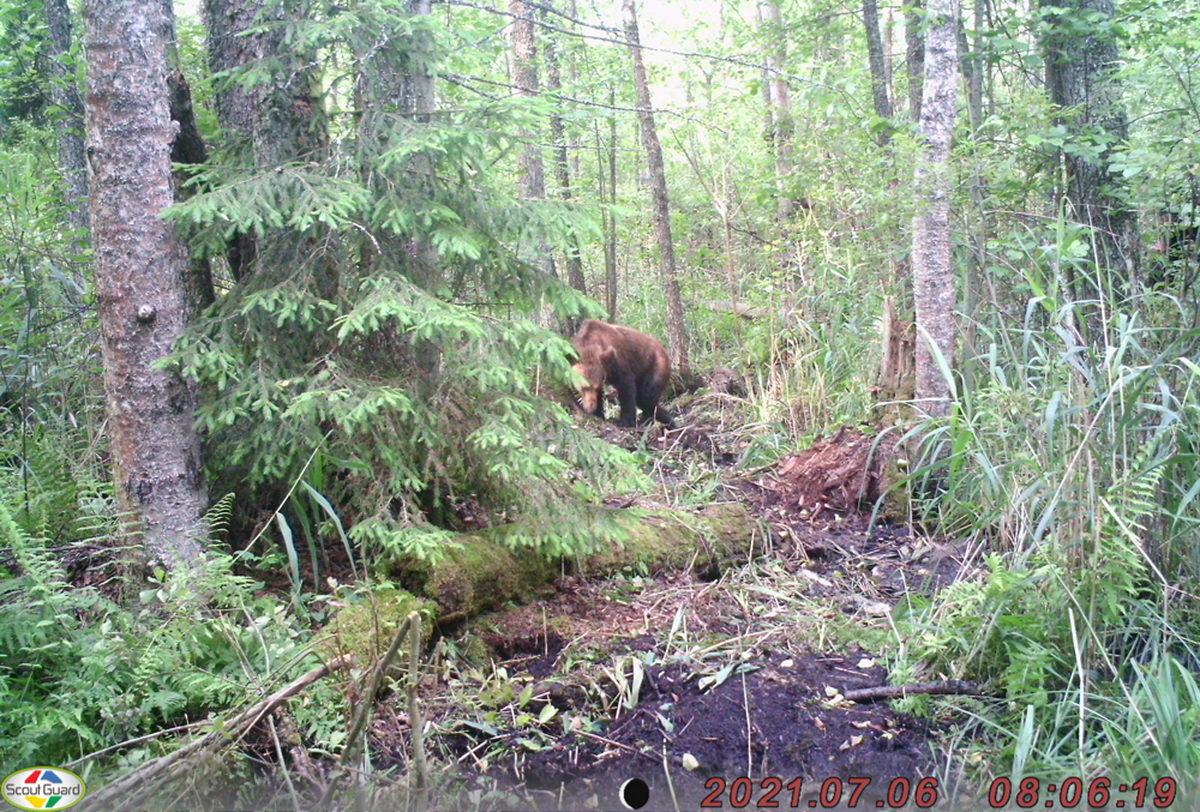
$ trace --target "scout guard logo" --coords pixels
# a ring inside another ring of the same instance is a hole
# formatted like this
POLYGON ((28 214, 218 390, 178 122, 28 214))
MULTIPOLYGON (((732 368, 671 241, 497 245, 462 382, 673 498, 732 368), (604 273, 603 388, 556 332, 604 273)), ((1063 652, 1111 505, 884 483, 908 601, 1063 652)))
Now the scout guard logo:
POLYGON ((17 771, 4 780, 2 790, 4 799, 17 808, 25 810, 61 810, 75 805, 86 793, 86 783, 74 772, 56 767, 34 767, 17 771))

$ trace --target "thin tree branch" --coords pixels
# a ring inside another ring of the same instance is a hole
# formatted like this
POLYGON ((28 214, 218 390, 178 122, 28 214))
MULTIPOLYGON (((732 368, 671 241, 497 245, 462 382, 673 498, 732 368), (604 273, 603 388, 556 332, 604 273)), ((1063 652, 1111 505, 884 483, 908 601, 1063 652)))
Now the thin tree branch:
POLYGON ((848 691, 841 694, 845 699, 853 701, 866 701, 885 698, 900 698, 919 695, 979 695, 979 687, 972 681, 941 681, 893 686, 879 686, 848 691))

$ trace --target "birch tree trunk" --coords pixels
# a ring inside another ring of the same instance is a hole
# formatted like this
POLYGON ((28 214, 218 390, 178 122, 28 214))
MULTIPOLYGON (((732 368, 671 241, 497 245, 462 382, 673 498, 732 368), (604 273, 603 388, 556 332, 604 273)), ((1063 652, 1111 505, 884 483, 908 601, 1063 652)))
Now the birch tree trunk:
POLYGON ((687 330, 678 279, 670 218, 669 201, 662 150, 657 133, 646 72, 642 56, 634 0, 621 0, 626 35, 630 50, 639 110, 638 114, 649 173, 655 235, 657 240, 659 269, 665 292, 668 315, 668 350, 675 372, 686 381, 690 376, 687 330))
POLYGON ((781 220, 787 220, 795 211, 795 202, 790 191, 790 182, 793 169, 793 143, 794 127, 789 87, 784 75, 786 67, 786 40, 783 29, 780 10, 777 0, 760 0, 759 9, 764 38, 766 71, 769 75, 768 87, 775 148, 776 170, 778 189, 778 212, 781 220))
POLYGON ((889 83, 886 70, 883 43, 880 28, 876 0, 863 0, 862 9, 868 49, 868 58, 871 77, 874 107, 876 115, 882 120, 878 126, 877 143, 884 148, 890 140, 891 132, 889 121, 892 115, 892 107, 889 95, 889 83))
POLYGON ((58 135, 59 160, 63 175, 65 201, 68 205, 68 221, 73 229, 85 230, 89 228, 88 198, 89 190, 84 137, 84 107, 70 60, 70 53, 72 36, 70 11, 66 0, 45 0, 44 4, 48 33, 47 64, 50 81, 50 100, 56 111, 55 127, 58 135))
MULTIPOLYGON (((766 47, 764 43, 763 54, 761 61, 761 89, 763 117, 763 139, 773 159, 777 154, 776 138, 771 91, 771 74, 766 55, 766 47)), ((762 5, 755 2, 756 17, 761 37, 765 37, 765 30, 762 5)))
MULTIPOLYGON (((536 97, 539 92, 537 64, 537 46, 535 32, 533 7, 525 0, 510 0, 509 11, 514 16, 510 29, 512 57, 512 76, 517 95, 529 98, 536 97)), ((528 200, 546 200, 546 188, 543 156, 535 133, 525 132, 520 134, 526 145, 519 158, 520 189, 522 197, 528 200)), ((537 247, 538 260, 544 272, 551 276, 557 276, 554 260, 548 246, 542 244, 537 247)))
POLYGON ((951 405, 950 383, 935 360, 934 346, 948 365, 953 364, 956 335, 955 320, 956 301, 954 276, 951 262, 950 217, 951 178, 949 156, 957 108, 959 0, 928 0, 929 25, 924 58, 925 69, 920 124, 921 147, 916 163, 914 177, 916 212, 913 225, 912 260, 917 331, 916 344, 916 397, 929 415, 943 416, 949 413, 951 405))
POLYGON ((195 395, 193 387, 174 370, 153 368, 153 364, 169 354, 185 327, 187 300, 184 281, 188 252, 175 238, 173 226, 158 215, 174 202, 170 153, 176 132, 169 110, 167 49, 171 23, 160 0, 88 0, 85 6, 88 95, 86 107, 87 142, 92 159, 91 217, 107 401, 117 493, 129 534, 140 538, 151 562, 180 570, 195 561, 203 551, 199 522, 206 498, 201 472, 200 445, 194 425, 195 395))

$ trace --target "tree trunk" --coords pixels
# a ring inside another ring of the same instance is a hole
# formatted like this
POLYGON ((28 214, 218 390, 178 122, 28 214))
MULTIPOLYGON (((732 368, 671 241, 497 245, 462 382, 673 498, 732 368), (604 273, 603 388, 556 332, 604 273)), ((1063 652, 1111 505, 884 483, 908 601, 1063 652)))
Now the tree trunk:
POLYGON ((639 110, 638 114, 644 148, 646 152, 652 200, 654 227, 658 245, 660 275, 665 290, 668 315, 668 349, 675 372, 685 380, 690 378, 687 332, 677 273, 670 218, 669 201, 663 157, 654 118, 646 71, 642 57, 634 0, 622 0, 624 24, 630 49, 639 110))
MULTIPOLYGON (((207 34, 208 65, 214 74, 221 74, 242 68, 263 58, 262 33, 248 34, 249 30, 258 23, 262 8, 262 0, 204 0, 203 8, 207 34)), ((238 82, 224 78, 219 80, 214 99, 215 110, 225 138, 249 142, 255 131, 262 99, 262 86, 248 88, 238 82)))
MULTIPOLYGON (((984 4, 986 0, 975 0, 973 11, 974 28, 973 33, 973 46, 969 52, 966 74, 968 93, 968 102, 967 106, 972 133, 978 133, 983 121, 983 101, 985 56, 983 51, 984 25, 984 4)), ((966 38, 964 33, 962 53, 967 55, 966 38)))
MULTIPOLYGON (((510 0, 509 11, 514 17, 510 30, 512 53, 512 77, 518 96, 529 98, 539 96, 539 86, 537 64, 537 47, 532 5, 524 0, 510 0)), ((546 200, 546 192, 543 156, 535 132, 521 132, 521 138, 527 143, 519 158, 520 194, 525 200, 546 200)), ((553 257, 547 245, 541 243, 536 250, 543 271, 551 276, 557 276, 553 257)))
MULTIPOLYGON (((172 67, 168 75, 168 86, 170 114, 176 128, 176 134, 171 146, 171 161, 176 164, 198 165, 207 162, 207 151, 196 121, 189 86, 181 70, 175 67, 176 59, 170 57, 172 67)), ((211 264, 207 258, 189 259, 185 280, 188 301, 189 322, 202 310, 213 303, 216 299, 211 264)), ((185 169, 174 173, 174 196, 177 201, 191 197, 191 192, 182 185, 188 176, 185 169)), ((173 7, 166 5, 167 11, 171 17, 173 30, 173 7)))
MULTIPOLYGON (((407 63, 407 70, 402 79, 402 103, 405 113, 410 116, 415 125, 429 126, 436 111, 436 83, 432 67, 434 58, 432 40, 428 31, 419 30, 414 33, 414 39, 407 63)), ((409 278, 426 290, 433 290, 440 280, 441 274, 436 246, 420 235, 413 234, 404 249, 407 261, 409 278)), ((413 343, 414 362, 422 374, 426 393, 432 393, 441 359, 441 348, 431 341, 415 339, 413 343)), ((411 169, 421 194, 432 198, 436 181, 436 166, 434 157, 427 152, 419 152, 411 157, 411 169)), ((407 0, 407 11, 414 17, 428 18, 432 13, 432 0, 407 0)))
POLYGON ((194 425, 195 395, 193 387, 173 370, 153 366, 171 352, 185 325, 187 301, 183 280, 187 262, 187 250, 175 238, 173 226, 158 215, 174 202, 170 153, 175 134, 169 108, 167 48, 171 25, 160 0, 88 0, 85 7, 88 96, 86 108, 87 137, 93 170, 91 216, 107 400, 117 492, 129 533, 141 537, 151 562, 183 569, 203 552, 200 520, 206 499, 202 478, 199 441, 194 425))
POLYGON ((881 120, 878 124, 877 141, 882 148, 890 142, 891 133, 890 119, 892 115, 892 107, 890 99, 883 44, 880 30, 876 0, 863 0, 862 7, 868 50, 869 67, 872 81, 873 98, 875 113, 881 120))
MULTIPOLYGON (((208 62, 213 75, 238 69, 262 59, 262 35, 245 33, 255 25, 262 10, 262 0, 204 0, 203 9, 207 33, 208 62)), ((263 101, 262 86, 248 88, 228 79, 218 80, 213 103, 224 139, 240 147, 247 162, 253 160, 252 141, 263 101)), ((244 278, 255 259, 257 251, 254 236, 250 234, 236 234, 231 241, 228 253, 231 274, 236 282, 244 278)))
POLYGON ((928 0, 929 25, 926 46, 920 135, 923 142, 915 167, 916 213, 914 217, 912 259, 917 330, 916 345, 916 397, 928 413, 935 416, 948 415, 951 404, 950 384, 936 362, 933 347, 937 348, 947 365, 953 364, 956 334, 955 325, 956 300, 950 237, 950 207, 951 179, 949 158, 956 113, 958 58, 959 0, 928 0))
MULTIPOLYGON (((735 203, 735 198, 731 167, 731 157, 728 151, 722 156, 722 193, 718 211, 722 223, 723 239, 725 254, 725 271, 732 303, 736 305, 740 300, 740 282, 736 268, 736 256, 732 225, 735 203)), ((735 324, 735 331, 741 339, 741 327, 739 319, 735 324)))
POLYGON ((1120 272, 1130 279, 1135 276, 1139 259, 1137 226, 1134 212, 1122 202, 1115 191, 1124 185, 1121 176, 1111 171, 1109 163, 1115 148, 1129 136, 1120 83, 1113 76, 1120 64, 1115 31, 1116 14, 1113 0, 1040 0, 1048 29, 1043 41, 1046 69, 1046 81, 1051 101, 1061 109, 1072 111, 1062 117, 1072 135, 1094 143, 1096 133, 1104 133, 1103 147, 1094 158, 1077 150, 1062 151, 1067 181, 1066 194, 1073 206, 1076 221, 1091 228, 1098 252, 1094 258, 1098 266, 1120 272))
POLYGON ((602 141, 598 119, 594 124, 597 160, 597 169, 601 203, 607 204, 602 213, 603 244, 605 275, 605 300, 608 320, 614 323, 617 319, 617 289, 616 234, 615 217, 611 209, 617 203, 616 188, 617 183, 616 168, 617 130, 615 113, 611 110, 615 105, 615 92, 610 84, 609 93, 609 138, 606 146, 602 141))
POLYGON ((893 66, 894 56, 894 41, 895 19, 893 9, 889 7, 886 12, 886 21, 883 27, 884 71, 886 92, 891 103, 891 107, 894 116, 896 110, 896 101, 893 66))
MULTIPOLYGON (((416 124, 429 125, 436 110, 436 83, 432 69, 433 55, 429 32, 420 31, 415 34, 412 51, 409 56, 408 69, 402 80, 402 104, 404 110, 416 124)), ((438 277, 437 249, 426 240, 413 237, 406 251, 410 266, 410 277, 420 285, 427 288, 431 287, 438 277)), ((412 157, 412 168, 424 195, 432 195, 435 169, 434 159, 428 153, 418 153, 412 157)), ((428 18, 432 13, 432 0, 408 0, 407 8, 410 15, 428 18)))
POLYGON ((777 153, 776 137, 771 92, 771 76, 766 55, 765 30, 762 5, 756 2, 755 7, 757 22, 759 28, 760 36, 764 37, 763 55, 761 65, 761 90, 763 117, 763 139, 773 160, 777 153))
POLYGON ((89 228, 87 163, 84 140, 84 105, 76 83, 75 73, 70 59, 71 39, 71 19, 67 0, 45 0, 44 6, 48 31, 48 70, 50 82, 50 98, 56 114, 55 125, 58 135, 59 158, 64 182, 64 200, 68 207, 68 221, 72 228, 85 231, 89 228))
POLYGON ((922 84, 924 73, 925 46, 923 34, 923 0, 909 0, 903 7, 905 18, 906 68, 908 83, 910 116, 914 122, 920 122, 923 93, 922 84))
MULTIPOLYGON (((617 117, 613 112, 609 117, 609 148, 608 152, 609 172, 609 202, 611 207, 608 213, 608 229, 605 249, 606 281, 610 320, 616 320, 618 311, 618 294, 619 286, 617 256, 617 247, 618 239, 615 210, 618 200, 618 173, 617 169, 618 133, 617 117)), ((615 89, 610 85, 609 96, 609 108, 615 107, 615 89)))
MULTIPOLYGON (((169 36, 167 47, 168 73, 167 78, 170 114, 175 126, 175 135, 171 147, 171 160, 174 164, 197 165, 207 163, 208 153, 196 120, 190 88, 182 71, 176 41, 176 29, 173 3, 169 0, 161 0, 164 13, 168 20, 169 36)), ((191 322, 200 311, 216 301, 210 261, 206 258, 189 259, 184 282, 188 300, 187 322, 191 322)), ((185 169, 174 173, 174 199, 179 201, 191 196, 192 192, 183 186, 189 175, 185 169)))
MULTIPOLYGON (((262 0, 205 0, 205 16, 208 27, 209 66, 215 72, 235 71, 259 62, 269 74, 259 79, 265 82, 247 90, 239 81, 224 81, 219 84, 214 103, 227 145, 240 154, 243 164, 266 169, 301 160, 320 160, 329 144, 319 77, 315 67, 316 55, 286 40, 288 23, 310 14, 304 2, 266 3, 262 0), (257 26, 266 26, 265 30, 254 34, 245 33, 257 26)), ((231 271, 236 281, 243 279, 257 259, 262 247, 252 235, 238 234, 230 250, 231 271)), ((310 251, 302 247, 280 245, 278 239, 268 239, 273 242, 271 264, 282 267, 304 261, 310 251)), ((337 286, 331 268, 319 270, 321 295, 327 297, 337 286)))
MULTIPOLYGON (((965 282, 961 294, 961 311, 967 319, 959 341, 960 357, 970 357, 975 351, 975 338, 977 334, 977 311, 982 300, 981 291, 986 258, 991 215, 986 204, 988 192, 982 158, 973 149, 971 158, 970 207, 964 231, 970 246, 965 282)), ((968 41, 964 31, 960 37, 959 43, 967 89, 967 106, 972 140, 977 143, 982 138, 983 114, 984 66, 983 42, 985 21, 984 0, 975 0, 973 10, 973 46, 968 41)))
POLYGON ((289 40, 288 29, 293 22, 305 19, 316 11, 303 0, 290 2, 271 2, 259 22, 269 26, 262 36, 261 53, 271 72, 270 81, 262 88, 261 101, 255 111, 252 135, 255 156, 260 167, 274 167, 297 161, 322 160, 326 155, 329 139, 324 107, 324 92, 316 63, 319 57, 314 47, 301 45, 289 40))
POLYGON ((791 175, 793 170, 793 140, 794 128, 789 87, 784 75, 786 67, 786 44, 778 0, 760 0, 759 7, 764 39, 764 56, 769 79, 768 86, 773 129, 778 190, 778 212, 781 220, 787 220, 795 210, 795 203, 790 190, 791 175))
MULTIPOLYGON (((552 141, 554 145, 554 159, 555 171, 561 199, 570 203, 573 196, 571 187, 570 168, 564 125, 561 113, 562 100, 555 98, 554 103, 554 111, 550 120, 552 141)), ((565 252, 568 283, 579 292, 586 294, 586 287, 581 256, 576 238, 572 234, 565 252)), ((547 78, 549 90, 557 97, 561 89, 561 77, 557 47, 552 37, 547 37, 546 44, 547 78)))

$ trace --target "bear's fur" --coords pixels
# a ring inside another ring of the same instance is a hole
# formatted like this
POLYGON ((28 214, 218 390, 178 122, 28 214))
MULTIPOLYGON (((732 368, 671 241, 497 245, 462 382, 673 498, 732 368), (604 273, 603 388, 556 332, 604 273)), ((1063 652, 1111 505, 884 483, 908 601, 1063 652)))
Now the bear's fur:
POLYGON ((616 389, 620 408, 619 425, 632 428, 637 422, 639 408, 642 422, 655 419, 669 426, 674 426, 673 416, 658 403, 670 379, 670 363, 666 350, 658 340, 630 328, 591 319, 585 321, 571 342, 579 356, 574 368, 586 382, 578 389, 583 410, 599 417, 604 417, 604 387, 609 384, 616 389))

